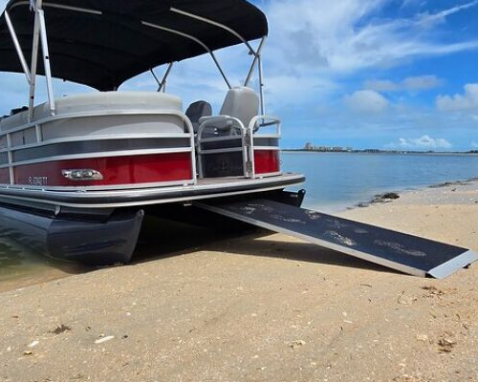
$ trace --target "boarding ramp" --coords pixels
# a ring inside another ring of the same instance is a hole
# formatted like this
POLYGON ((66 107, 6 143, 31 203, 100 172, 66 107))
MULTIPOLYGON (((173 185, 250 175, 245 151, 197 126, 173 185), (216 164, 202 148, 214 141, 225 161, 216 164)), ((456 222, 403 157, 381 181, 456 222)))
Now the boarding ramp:
POLYGON ((237 220, 273 231, 290 235, 314 244, 346 254, 408 274, 421 277, 430 276, 439 279, 446 277, 478 260, 477 254, 470 250, 366 224, 361 223, 267 199, 253 199, 237 201, 218 200, 199 203, 194 203, 198 207, 237 220))

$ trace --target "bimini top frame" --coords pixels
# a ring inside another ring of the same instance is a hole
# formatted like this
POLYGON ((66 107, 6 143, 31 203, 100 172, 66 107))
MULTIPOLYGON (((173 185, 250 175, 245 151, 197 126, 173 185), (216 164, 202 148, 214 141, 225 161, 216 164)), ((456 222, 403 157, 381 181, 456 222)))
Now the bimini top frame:
POLYGON ((88 85, 101 91, 115 90, 126 80, 163 64, 170 64, 162 82, 158 81, 160 90, 164 90, 166 79, 173 62, 209 53, 227 84, 231 85, 213 52, 218 49, 243 43, 254 58, 245 84, 249 84, 256 65, 262 77, 260 53, 268 30, 267 18, 259 9, 244 0, 223 0, 219 1, 201 0, 109 0, 10 0, 0 20, 0 71, 24 73, 30 86, 30 111, 34 102, 36 74, 46 75, 48 93, 52 114, 55 110, 51 77, 88 85), (249 42, 259 38, 263 39, 256 51, 249 42), (40 52, 43 59, 38 60, 40 52))

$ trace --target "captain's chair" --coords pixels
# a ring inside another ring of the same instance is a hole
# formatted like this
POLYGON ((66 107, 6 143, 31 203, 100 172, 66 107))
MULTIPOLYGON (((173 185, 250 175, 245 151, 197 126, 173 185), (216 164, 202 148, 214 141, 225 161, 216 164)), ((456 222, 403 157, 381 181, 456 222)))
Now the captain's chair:
POLYGON ((246 129, 253 117, 257 116, 260 102, 259 98, 252 88, 244 87, 236 87, 229 90, 222 106, 219 116, 213 117, 204 117, 199 119, 200 123, 203 127, 205 134, 209 136, 213 134, 221 136, 228 135, 237 135, 241 127, 234 119, 239 120, 246 129))
POLYGON ((243 123, 244 127, 248 127, 250 122, 253 117, 257 116, 259 107, 259 98, 255 92, 251 88, 245 87, 236 87, 229 90, 227 94, 219 115, 234 117, 238 119, 243 123))

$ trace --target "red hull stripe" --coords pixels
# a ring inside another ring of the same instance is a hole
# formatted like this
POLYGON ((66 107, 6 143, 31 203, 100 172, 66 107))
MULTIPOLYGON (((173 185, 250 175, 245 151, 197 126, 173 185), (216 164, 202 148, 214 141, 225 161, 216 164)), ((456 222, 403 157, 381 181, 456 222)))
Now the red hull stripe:
POLYGON ((179 181, 192 179, 191 153, 174 153, 172 154, 163 154, 99 158, 94 158, 48 162, 36 164, 18 166, 14 168, 16 185, 67 186, 99 186, 122 185, 179 181), (62 175, 62 170, 71 170, 74 169, 91 169, 99 171, 103 176, 103 180, 93 181, 73 181, 66 178, 62 175))
POLYGON ((275 150, 254 150, 255 170, 255 174, 261 174, 276 173, 280 171, 279 151, 275 150))

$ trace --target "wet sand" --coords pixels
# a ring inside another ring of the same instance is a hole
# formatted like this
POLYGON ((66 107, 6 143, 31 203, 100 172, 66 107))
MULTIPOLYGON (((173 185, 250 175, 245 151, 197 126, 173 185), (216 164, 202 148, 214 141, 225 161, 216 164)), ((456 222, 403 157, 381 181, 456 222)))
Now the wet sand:
MULTIPOLYGON (((415 278, 314 246, 286 236, 261 232, 235 238, 193 235, 176 247, 162 248, 161 242, 173 243, 171 232, 154 229, 154 224, 139 249, 140 260, 129 266, 103 269, 0 293, 0 381, 331 381, 395 381, 402 382, 478 380, 476 353, 478 346, 478 264, 441 281, 415 278), (160 258, 151 258, 161 248, 160 258)), ((343 216, 478 250, 478 183, 404 193, 397 201, 347 211, 343 216)))

